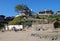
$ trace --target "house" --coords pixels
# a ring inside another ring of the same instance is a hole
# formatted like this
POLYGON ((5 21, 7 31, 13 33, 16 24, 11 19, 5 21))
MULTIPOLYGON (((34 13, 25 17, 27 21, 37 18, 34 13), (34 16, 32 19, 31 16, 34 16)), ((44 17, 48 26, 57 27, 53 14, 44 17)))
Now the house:
POLYGON ((23 25, 6 25, 5 28, 5 30, 14 30, 15 27, 17 30, 23 29, 23 25))
POLYGON ((59 15, 60 15, 60 11, 57 11, 56 14, 59 15))
POLYGON ((53 14, 54 12, 51 10, 46 10, 42 11, 39 11, 38 15, 48 15, 48 16, 53 14))

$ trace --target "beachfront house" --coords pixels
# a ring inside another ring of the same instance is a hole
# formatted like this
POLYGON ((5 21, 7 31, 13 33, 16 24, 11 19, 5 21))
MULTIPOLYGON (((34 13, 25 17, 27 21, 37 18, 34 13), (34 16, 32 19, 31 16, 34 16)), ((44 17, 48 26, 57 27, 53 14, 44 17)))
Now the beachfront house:
POLYGON ((5 29, 6 30, 14 30, 15 27, 17 30, 19 30, 23 29, 23 25, 9 25, 7 26, 6 24, 5 29))
POLYGON ((53 14, 54 12, 51 10, 46 10, 42 11, 39 11, 38 15, 47 15, 48 16, 53 14))

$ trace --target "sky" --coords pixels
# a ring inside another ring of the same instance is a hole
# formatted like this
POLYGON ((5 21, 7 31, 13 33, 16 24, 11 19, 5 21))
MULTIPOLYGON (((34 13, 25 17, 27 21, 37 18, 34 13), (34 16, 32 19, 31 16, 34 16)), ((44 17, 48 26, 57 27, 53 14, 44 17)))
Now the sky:
POLYGON ((11 16, 16 16, 17 14, 17 12, 15 12, 15 6, 19 4, 23 4, 27 5, 30 9, 33 9, 31 10, 37 13, 39 12, 37 11, 44 10, 52 10, 56 13, 57 10, 60 10, 60 0, 0 0, 0 15, 11 16))

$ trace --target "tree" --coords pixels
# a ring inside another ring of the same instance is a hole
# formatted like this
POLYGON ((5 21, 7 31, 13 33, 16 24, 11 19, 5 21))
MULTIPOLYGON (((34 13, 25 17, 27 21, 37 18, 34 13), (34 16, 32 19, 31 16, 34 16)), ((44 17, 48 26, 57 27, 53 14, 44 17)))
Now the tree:
POLYGON ((0 31, 3 27, 4 29, 4 27, 6 23, 5 22, 5 16, 4 15, 0 15, 0 31))
POLYGON ((23 4, 18 4, 20 5, 16 5, 15 10, 19 13, 24 13, 26 15, 31 15, 31 11, 27 6, 23 4))
POLYGON ((31 27, 32 25, 32 21, 30 20, 21 20, 20 24, 21 23, 25 28, 26 26, 31 27))
POLYGON ((59 18, 55 18, 54 21, 54 27, 56 28, 60 28, 60 25, 59 18))
POLYGON ((5 25, 4 24, 6 23, 0 22, 0 31, 3 27, 4 28, 5 25))

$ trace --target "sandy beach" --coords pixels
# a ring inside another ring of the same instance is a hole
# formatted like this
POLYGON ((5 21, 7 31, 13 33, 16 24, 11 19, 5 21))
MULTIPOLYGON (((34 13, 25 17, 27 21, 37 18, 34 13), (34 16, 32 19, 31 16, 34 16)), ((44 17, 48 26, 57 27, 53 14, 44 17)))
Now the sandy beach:
MULTIPOLYGON (((39 37, 33 37, 33 36, 31 36, 32 33, 38 33, 33 31, 18 31, 18 32, 14 32, 14 31, 12 31, 10 32, 10 31, 7 31, 7 32, 0 32, 0 41, 53 41, 53 40, 49 40, 49 39, 41 39, 39 37)), ((45 33, 43 33, 43 36, 45 33)), ((54 41, 57 41, 57 40, 54 40, 54 41)), ((58 41, 59 41, 59 40, 58 41)))

